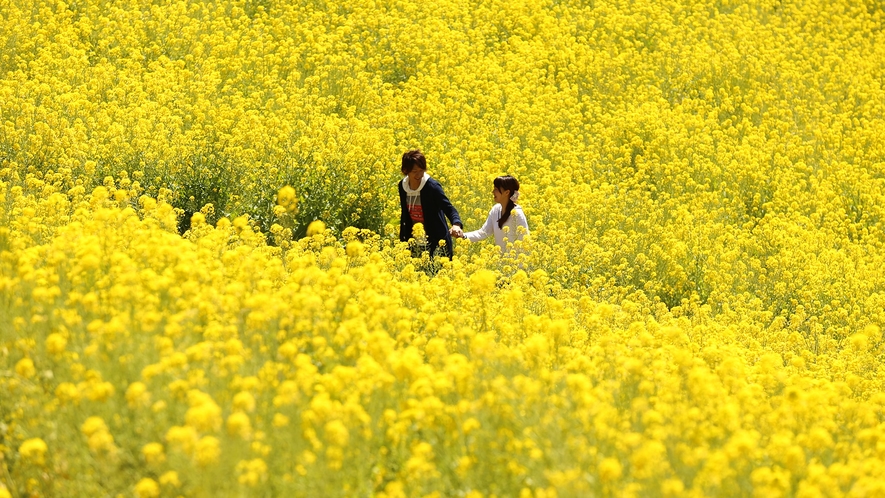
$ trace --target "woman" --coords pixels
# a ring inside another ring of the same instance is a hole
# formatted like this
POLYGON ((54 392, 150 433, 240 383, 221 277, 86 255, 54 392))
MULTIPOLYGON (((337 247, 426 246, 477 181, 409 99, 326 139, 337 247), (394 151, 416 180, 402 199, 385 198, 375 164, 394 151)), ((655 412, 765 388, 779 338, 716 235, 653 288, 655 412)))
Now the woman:
POLYGON ((403 154, 401 170, 404 177, 398 185, 401 207, 400 240, 405 242, 412 238, 414 225, 423 223, 430 257, 432 258, 441 241, 445 241, 444 254, 451 259, 453 255, 452 236, 463 237, 462 224, 459 214, 447 197, 438 181, 430 177, 427 173, 426 157, 418 150, 409 150, 403 154), (445 219, 448 218, 452 225, 451 232, 445 219))
POLYGON ((508 250, 507 244, 521 240, 530 233, 526 218, 520 206, 516 203, 519 198, 519 183, 513 176, 499 176, 493 180, 493 196, 495 204, 491 209, 486 221, 480 229, 462 234, 464 238, 472 242, 480 241, 494 234, 496 243, 504 253, 508 250))

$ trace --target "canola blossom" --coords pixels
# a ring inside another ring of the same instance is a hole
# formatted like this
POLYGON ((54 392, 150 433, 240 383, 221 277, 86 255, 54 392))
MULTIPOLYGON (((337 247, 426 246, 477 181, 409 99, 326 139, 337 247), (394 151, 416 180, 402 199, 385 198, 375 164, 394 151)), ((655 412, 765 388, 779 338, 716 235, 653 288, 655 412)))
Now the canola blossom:
POLYGON ((0 1, 0 359, 0 498, 30 496, 523 496, 864 496, 885 494, 885 31, 885 10, 874 2, 441 0, 429 2, 227 0, 0 1), (412 258, 412 246, 397 241, 399 163, 403 151, 418 147, 471 231, 489 212, 491 180, 502 173, 516 176, 532 234, 503 256, 494 244, 457 241, 454 260, 412 258))

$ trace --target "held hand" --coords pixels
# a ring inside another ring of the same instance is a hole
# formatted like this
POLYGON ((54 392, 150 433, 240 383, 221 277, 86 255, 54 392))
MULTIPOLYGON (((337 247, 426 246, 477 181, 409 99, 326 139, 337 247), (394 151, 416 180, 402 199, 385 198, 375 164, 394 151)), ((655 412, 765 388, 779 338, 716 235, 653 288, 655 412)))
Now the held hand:
POLYGON ((455 225, 451 227, 450 232, 451 236, 457 238, 464 238, 464 234, 462 229, 459 225, 455 225))

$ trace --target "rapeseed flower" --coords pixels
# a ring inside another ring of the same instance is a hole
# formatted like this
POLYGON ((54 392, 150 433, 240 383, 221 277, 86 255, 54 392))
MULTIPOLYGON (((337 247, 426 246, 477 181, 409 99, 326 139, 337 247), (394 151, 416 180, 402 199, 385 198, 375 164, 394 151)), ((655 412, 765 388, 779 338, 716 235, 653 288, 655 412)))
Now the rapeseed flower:
POLYGON ((59 333, 52 333, 47 337, 45 342, 47 351, 52 355, 57 356, 64 352, 67 345, 67 340, 64 336, 59 333))
POLYGON ((162 444, 154 442, 153 443, 149 443, 142 448, 142 454, 147 462, 150 464, 158 464, 164 462, 166 458, 162 444))
POLYGON ((598 472, 599 470, 599 475, 603 482, 612 482, 620 478, 623 471, 623 467, 617 459, 611 457, 607 457, 600 462, 598 472))
POLYGON ((250 439, 252 434, 252 426, 248 415, 239 411, 231 414, 228 418, 226 424, 227 430, 230 435, 239 437, 243 439, 250 439))
POLYGON ((258 458, 246 461, 242 461, 237 464, 238 480, 240 484, 244 484, 250 486, 255 486, 267 479, 268 466, 263 460, 258 458))
POLYGON ((157 482, 151 478, 143 478, 135 485, 135 493, 138 498, 157 498, 160 494, 160 488, 157 482))
POLYGON ((168 471, 159 476, 159 483, 163 486, 167 486, 175 488, 180 487, 181 483, 177 471, 168 471))
POLYGON ((24 378, 30 378, 35 375, 36 371, 33 361, 29 358, 23 358, 17 362, 15 366, 15 373, 24 378))
POLYGON ((18 453, 27 461, 35 465, 42 466, 45 464, 45 456, 48 450, 46 443, 40 438, 32 438, 24 441, 18 448, 18 453))
POLYGON ((220 441, 216 438, 212 436, 203 436, 196 444, 194 450, 194 458, 196 463, 201 466, 206 466, 217 463, 221 454, 220 441))
POLYGON ((307 231, 307 236, 313 236, 321 234, 327 229, 325 223, 319 220, 315 220, 309 224, 307 231))
POLYGON ((130 384, 125 393, 125 397, 130 408, 136 408, 142 406, 146 406, 150 404, 150 394, 147 390, 147 386, 141 382, 135 382, 130 384))

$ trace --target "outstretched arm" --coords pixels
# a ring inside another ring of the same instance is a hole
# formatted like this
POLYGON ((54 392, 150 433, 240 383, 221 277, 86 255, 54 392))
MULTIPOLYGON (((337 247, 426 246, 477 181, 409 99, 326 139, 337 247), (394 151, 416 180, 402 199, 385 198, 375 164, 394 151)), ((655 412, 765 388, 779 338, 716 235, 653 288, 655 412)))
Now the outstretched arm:
POLYGON ((493 206, 485 222, 481 228, 477 230, 465 233, 463 237, 472 242, 480 241, 494 234, 494 223, 497 221, 496 210, 493 206))
POLYGON ((453 226, 463 227, 463 224, 457 210, 446 196, 441 185, 437 183, 437 188, 440 199, 440 203, 442 210, 453 226))

